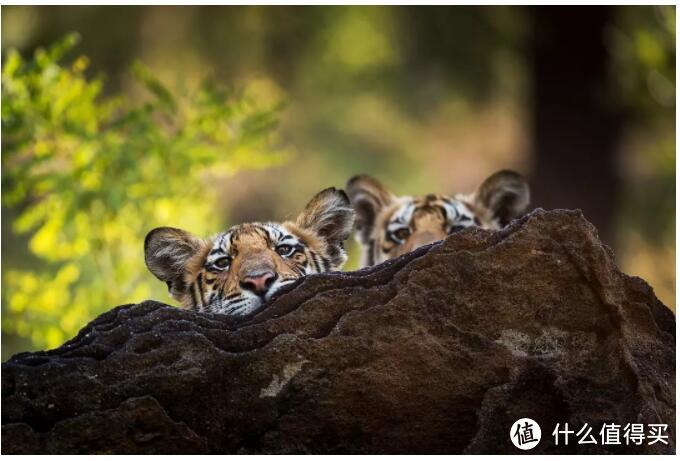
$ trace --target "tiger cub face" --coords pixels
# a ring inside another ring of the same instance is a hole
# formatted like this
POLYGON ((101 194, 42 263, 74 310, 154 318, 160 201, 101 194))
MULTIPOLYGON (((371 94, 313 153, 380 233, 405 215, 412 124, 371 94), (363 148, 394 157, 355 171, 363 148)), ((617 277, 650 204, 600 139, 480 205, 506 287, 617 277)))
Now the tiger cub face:
POLYGON ((235 316, 242 316, 255 312, 280 288, 306 275, 341 269, 347 258, 343 245, 351 231, 355 217, 348 198, 343 191, 329 188, 316 195, 295 220, 281 223, 253 223, 237 225, 207 240, 198 238, 180 229, 165 227, 153 229, 145 238, 145 262, 150 271, 159 279, 167 283, 170 293, 183 307, 203 312, 215 312, 235 316))
POLYGON ((452 196, 430 194, 423 196, 394 196, 377 180, 364 174, 349 179, 346 190, 356 211, 357 238, 362 250, 361 266, 365 267, 380 263, 436 241, 443 240, 447 235, 472 226, 490 229, 499 229, 524 212, 529 205, 529 188, 525 179, 515 171, 503 170, 487 178, 473 194, 459 194, 452 196))

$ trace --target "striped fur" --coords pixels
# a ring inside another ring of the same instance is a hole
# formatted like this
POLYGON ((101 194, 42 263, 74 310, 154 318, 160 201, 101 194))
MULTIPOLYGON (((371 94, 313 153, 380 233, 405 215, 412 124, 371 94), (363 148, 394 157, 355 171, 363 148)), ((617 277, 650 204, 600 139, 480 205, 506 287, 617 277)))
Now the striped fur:
POLYGON ((243 316, 257 311, 281 288, 309 274, 340 270, 347 258, 342 242, 348 238, 353 224, 354 214, 345 192, 330 188, 321 192, 314 197, 295 221, 240 224, 206 240, 201 240, 182 230, 167 227, 155 229, 148 234, 145 243, 145 258, 148 269, 158 278, 168 284, 171 295, 181 303, 183 307, 201 312, 213 312, 236 316, 243 316), (274 281, 262 293, 248 287, 248 276, 272 272, 274 281))
POLYGON ((489 229, 500 229, 527 209, 529 202, 529 188, 523 177, 516 172, 505 170, 491 176, 472 194, 458 194, 454 196, 431 194, 423 196, 394 196, 376 179, 363 174, 349 179, 346 190, 356 211, 357 238, 362 250, 361 267, 374 265, 409 252, 421 246, 444 239, 448 234, 473 226, 489 229))

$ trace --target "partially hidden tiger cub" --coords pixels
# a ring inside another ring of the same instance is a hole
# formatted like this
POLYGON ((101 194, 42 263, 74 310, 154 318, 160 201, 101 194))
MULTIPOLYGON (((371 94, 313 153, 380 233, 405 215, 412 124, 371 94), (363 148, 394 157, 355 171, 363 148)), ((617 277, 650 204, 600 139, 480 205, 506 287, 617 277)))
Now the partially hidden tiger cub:
POLYGON ((205 240, 179 229, 167 227, 155 228, 146 237, 144 246, 146 266, 157 278, 167 283, 170 294, 186 308, 202 312, 213 312, 236 316, 248 315, 257 311, 280 288, 308 274, 339 270, 347 260, 343 244, 353 228, 354 212, 344 191, 329 187, 316 195, 294 221, 240 224, 205 240))
POLYGON ((367 175, 358 175, 348 181, 346 189, 356 213, 357 239, 361 247, 361 267, 371 266, 409 252, 419 247, 444 239, 447 235, 472 226, 488 229, 500 229, 527 210, 530 200, 528 183, 519 173, 507 169, 496 173, 485 180, 474 193, 450 196, 430 194, 422 196, 395 196, 377 180, 367 175))

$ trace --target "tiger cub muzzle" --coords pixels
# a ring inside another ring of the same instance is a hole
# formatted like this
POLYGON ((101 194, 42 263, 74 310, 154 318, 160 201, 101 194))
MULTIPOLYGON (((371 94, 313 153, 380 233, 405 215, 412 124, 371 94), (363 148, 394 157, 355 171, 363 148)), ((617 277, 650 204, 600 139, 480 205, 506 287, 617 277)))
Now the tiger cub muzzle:
POLYGON ((279 290, 306 275, 341 269, 347 258, 343 244, 350 234, 354 219, 354 213, 348 198, 343 191, 329 188, 316 195, 294 221, 240 224, 205 240, 179 229, 163 227, 152 230, 145 239, 145 262, 150 271, 159 279, 167 283, 170 294, 186 308, 204 312, 215 312, 240 317, 256 312, 279 290))

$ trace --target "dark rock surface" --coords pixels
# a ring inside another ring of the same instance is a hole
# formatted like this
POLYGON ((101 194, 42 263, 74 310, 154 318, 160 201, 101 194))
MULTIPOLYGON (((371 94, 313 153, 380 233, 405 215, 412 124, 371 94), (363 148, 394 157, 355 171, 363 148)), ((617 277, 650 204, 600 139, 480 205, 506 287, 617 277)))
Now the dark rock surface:
POLYGON ((2 365, 2 453, 521 453, 509 442, 510 425, 522 416, 534 419, 542 426, 543 440, 530 453, 674 453, 675 448, 675 319, 643 280, 620 273, 609 249, 601 244, 594 229, 577 211, 538 211, 498 232, 470 230, 377 267, 352 273, 311 276, 281 295, 256 316, 238 321, 218 315, 200 315, 152 302, 117 307, 88 324, 75 338, 54 351, 19 354, 2 365), (670 445, 601 446, 598 427, 604 423, 668 423, 670 445), (586 422, 593 426, 599 445, 555 446, 551 433, 557 422, 579 428, 586 422))

